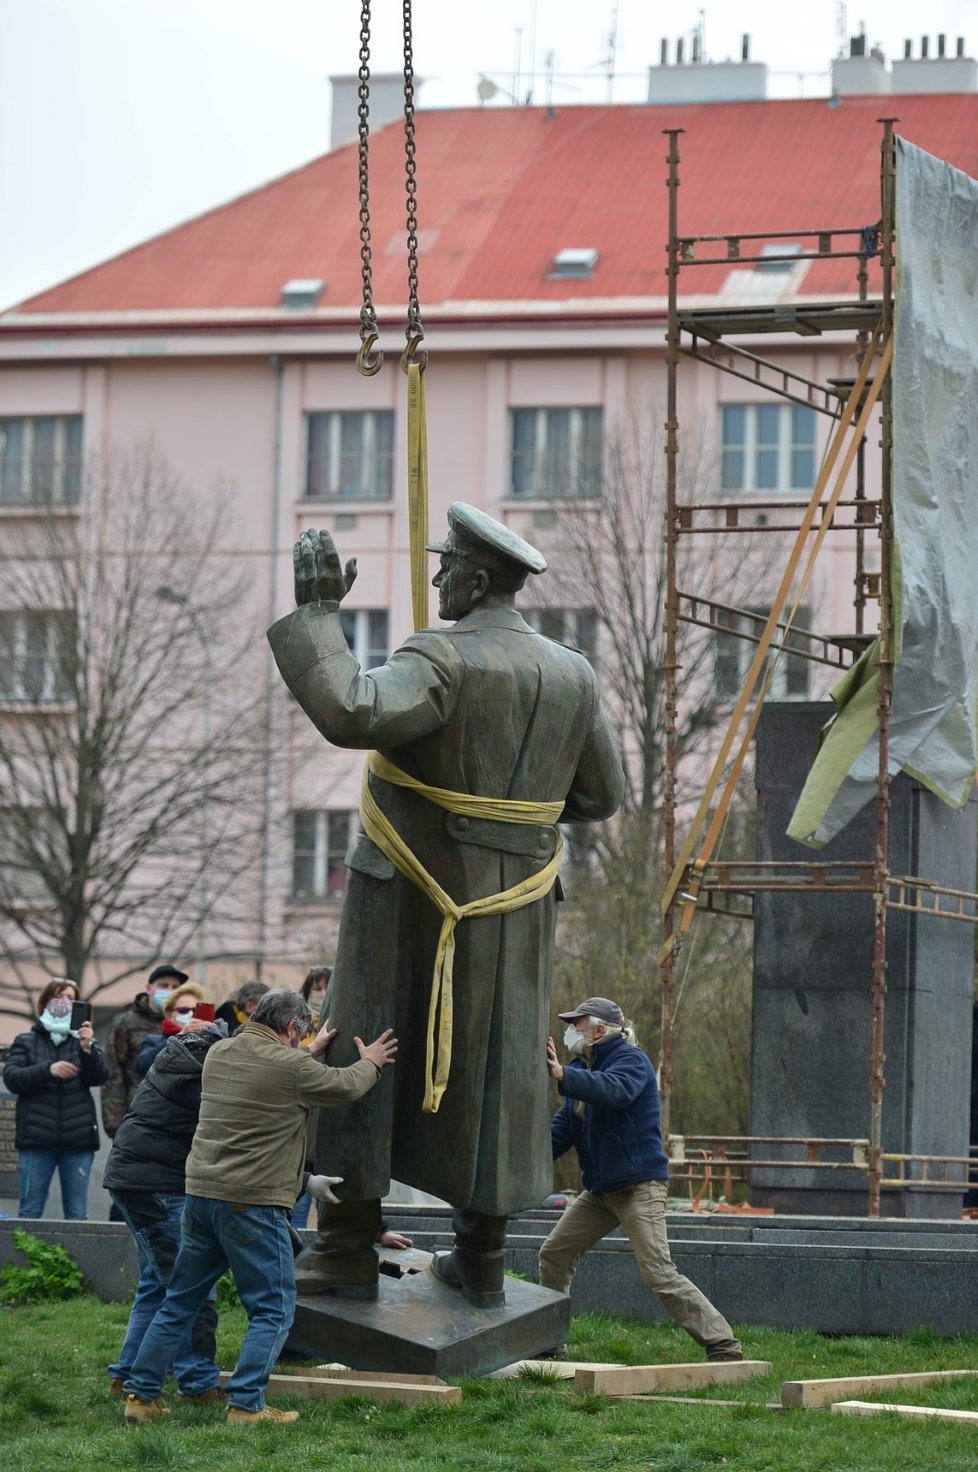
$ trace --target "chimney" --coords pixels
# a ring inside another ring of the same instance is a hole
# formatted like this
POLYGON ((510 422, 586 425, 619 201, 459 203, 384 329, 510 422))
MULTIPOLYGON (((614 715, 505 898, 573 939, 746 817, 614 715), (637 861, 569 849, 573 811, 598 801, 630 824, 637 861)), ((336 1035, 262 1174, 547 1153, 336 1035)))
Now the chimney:
POLYGON ((750 58, 750 35, 745 32, 742 36, 741 61, 748 62, 750 58))
MULTIPOLYGON (((329 78, 331 84, 332 98, 329 148, 334 149, 356 138, 358 134, 358 96, 359 80, 357 75, 334 75, 329 78)), ((399 73, 377 73, 370 78, 369 122, 371 129, 377 129, 403 115, 403 76, 399 73)), ((417 104, 423 80, 415 76, 415 98, 417 104)))

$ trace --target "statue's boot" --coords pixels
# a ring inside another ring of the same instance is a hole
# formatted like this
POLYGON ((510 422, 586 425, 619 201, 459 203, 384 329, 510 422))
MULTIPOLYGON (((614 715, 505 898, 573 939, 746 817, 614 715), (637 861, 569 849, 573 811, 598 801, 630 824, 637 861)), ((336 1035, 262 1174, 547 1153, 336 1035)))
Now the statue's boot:
POLYGON ((439 1252, 434 1255, 431 1266, 431 1273, 442 1282, 460 1289, 464 1298, 476 1307, 491 1308, 504 1306, 504 1252, 507 1224, 507 1217, 491 1217, 474 1211, 457 1209, 454 1214, 455 1246, 451 1251, 439 1252))
POLYGON ((379 1259, 375 1247, 381 1224, 381 1205, 379 1200, 343 1201, 336 1204, 318 1203, 318 1231, 316 1241, 304 1250, 295 1262, 296 1290, 300 1294, 333 1293, 337 1296, 376 1298, 379 1272, 379 1259))

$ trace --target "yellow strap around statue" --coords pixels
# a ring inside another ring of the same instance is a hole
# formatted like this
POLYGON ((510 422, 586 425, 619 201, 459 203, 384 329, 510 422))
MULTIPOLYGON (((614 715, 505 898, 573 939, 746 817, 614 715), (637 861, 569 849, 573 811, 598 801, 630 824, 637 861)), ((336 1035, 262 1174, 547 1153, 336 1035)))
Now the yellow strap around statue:
POLYGON ((565 807, 563 801, 531 803, 527 801, 481 797, 432 786, 410 776, 376 750, 368 754, 368 770, 387 782, 410 789, 444 809, 459 815, 503 822, 537 825, 554 825, 565 807))
MULTIPOLYGON (((368 784, 368 768, 364 768, 360 813, 365 832, 397 869, 429 897, 443 918, 435 956, 427 1024, 425 1086, 422 1112, 436 1114, 447 1086, 451 1062, 453 1021, 453 974, 456 925, 463 919, 511 912, 535 902, 548 893, 557 878, 564 841, 558 833, 555 854, 544 868, 504 891, 459 904, 446 893, 398 833, 377 804, 368 784), (435 1030, 438 1034, 437 1061, 435 1055, 435 1030)), ((375 760, 397 774, 398 784, 410 786, 442 807, 449 807, 446 798, 458 803, 515 807, 515 802, 478 798, 429 787, 411 778, 373 751, 368 762, 369 768, 386 777, 375 765, 375 760)), ((526 804, 519 805, 531 810, 562 808, 562 804, 526 804)), ((478 816, 487 816, 486 810, 480 808, 478 816)), ((511 818, 507 821, 539 821, 511 818)), ((463 811, 454 805, 450 810, 463 811)))
POLYGON ((409 534, 412 605, 415 632, 428 625, 428 570, 426 546, 428 539, 428 473, 425 402, 422 367, 416 361, 407 364, 407 457, 409 534))

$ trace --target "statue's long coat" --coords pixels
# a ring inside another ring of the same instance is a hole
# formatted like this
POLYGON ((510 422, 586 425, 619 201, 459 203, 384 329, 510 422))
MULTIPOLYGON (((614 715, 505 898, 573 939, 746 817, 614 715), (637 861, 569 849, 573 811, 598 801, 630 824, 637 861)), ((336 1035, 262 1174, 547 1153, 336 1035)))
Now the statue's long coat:
MULTIPOLYGON (((354 1034, 368 1042, 391 1025, 401 1041, 397 1061, 371 1093, 345 1110, 321 1114, 314 1147, 317 1169, 344 1177, 343 1196, 354 1201, 381 1197, 393 1177, 458 1205, 498 1217, 539 1203, 552 1187, 550 1114, 545 1056, 558 887, 541 900, 510 914, 462 921, 457 927, 454 972, 454 1035, 450 1078, 438 1114, 422 1115, 426 1026, 434 953, 442 919, 435 906, 360 832, 346 857, 350 871, 334 973, 324 1009, 340 1032, 328 1051, 331 1065, 355 1060, 354 1034)), ((345 748, 377 748, 404 771, 430 785, 481 796, 565 803, 561 821, 601 820, 617 810, 623 791, 622 764, 600 706, 596 677, 584 656, 535 633, 513 608, 477 609, 444 631, 425 630, 410 638, 383 666, 364 673, 346 646, 338 614, 310 603, 275 624, 268 634, 279 669, 297 700, 329 742, 345 748)), ((443 888, 459 903, 506 889, 543 867, 554 853, 554 829, 453 816, 414 793, 370 776, 371 790, 384 813, 443 888)))

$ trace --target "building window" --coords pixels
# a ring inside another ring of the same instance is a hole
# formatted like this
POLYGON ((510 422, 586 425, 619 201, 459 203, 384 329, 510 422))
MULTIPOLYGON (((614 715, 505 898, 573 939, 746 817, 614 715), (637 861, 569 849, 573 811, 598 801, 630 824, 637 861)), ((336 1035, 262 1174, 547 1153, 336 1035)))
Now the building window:
POLYGON ((51 893, 43 880, 55 864, 63 873, 64 836, 63 815, 48 808, 36 807, 0 808, 0 895, 6 900, 43 900, 51 893))
MULTIPOLYGON (((763 608, 752 608, 738 614, 717 609, 718 626, 739 630, 741 636, 717 633, 715 645, 715 691, 721 699, 734 701, 739 697, 770 610, 763 608)), ((796 632, 809 629, 809 610, 804 606, 797 609, 792 630, 787 637, 787 649, 769 652, 765 662, 765 676, 772 661, 776 661, 767 696, 771 700, 806 700, 809 695, 809 660, 789 653, 790 646, 803 647, 805 643, 796 632)))
POLYGON ((59 417, 0 418, 0 505, 44 506, 77 503, 80 498, 82 442, 82 416, 59 417))
POLYGON ((517 498, 570 499, 600 497, 603 418, 602 407, 518 409, 511 410, 511 493, 517 498))
POLYGON ((70 637, 73 626, 72 614, 64 612, 30 610, 0 611, 0 701, 63 702, 72 697, 72 679, 70 637))
POLYGON ((384 663, 389 654, 388 610, 350 610, 342 609, 340 616, 344 635, 351 650, 363 669, 368 670, 384 663))
POLYGON ((722 443, 721 466, 721 486, 723 491, 779 493, 811 490, 815 483, 816 461, 815 410, 803 405, 727 404, 721 408, 722 443))
POLYGON ((520 610, 527 622, 539 633, 551 639, 579 650, 593 663, 597 652, 598 623, 595 610, 587 608, 544 608, 520 610))
POLYGON ((293 812, 293 898, 305 901, 321 901, 340 896, 345 892, 347 879, 345 856, 348 848, 354 813, 350 811, 298 810, 293 812))
POLYGON ((307 499, 328 500, 389 500, 392 492, 394 415, 392 411, 317 412, 308 415, 308 441, 305 495, 307 499))

